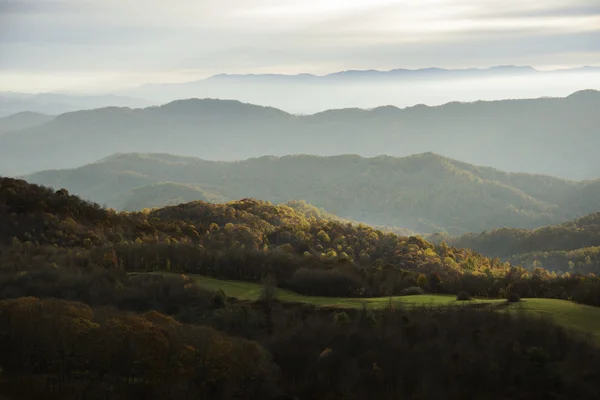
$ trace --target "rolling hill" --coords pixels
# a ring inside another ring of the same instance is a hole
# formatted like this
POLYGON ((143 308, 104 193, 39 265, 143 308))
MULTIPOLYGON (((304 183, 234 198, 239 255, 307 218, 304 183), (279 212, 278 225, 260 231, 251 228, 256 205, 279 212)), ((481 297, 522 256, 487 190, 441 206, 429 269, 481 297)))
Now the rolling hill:
POLYGON ((217 162, 165 154, 134 154, 115 154, 96 163, 69 170, 42 171, 25 177, 31 182, 68 190, 86 198, 122 210, 132 210, 173 204, 180 200, 230 200, 247 197, 253 197, 277 203, 284 203, 294 200, 304 200, 343 218, 379 225, 394 225, 420 232, 445 231, 455 235, 501 227, 532 228, 566 221, 597 210, 600 199, 600 181, 578 182, 538 175, 507 173, 492 168, 475 166, 430 153, 401 158, 383 156, 372 158, 349 155, 325 157, 303 155, 279 157, 263 157, 233 162, 217 162))
POLYGON ((531 268, 542 267, 561 272, 575 272, 585 274, 589 273, 600 274, 600 212, 596 212, 575 220, 558 225, 541 227, 533 230, 503 228, 476 234, 471 233, 457 238, 436 237, 436 242, 445 239, 450 244, 457 246, 471 248, 490 257, 499 257, 510 262, 531 268))
POLYGON ((402 156, 425 152, 434 152, 475 164, 487 165, 507 171, 539 173, 573 179, 594 179, 600 176, 600 163, 595 150, 600 144, 599 125, 600 91, 581 91, 564 98, 550 98, 467 103, 450 103, 439 107, 418 106, 401 109, 389 106, 369 110, 357 109, 332 110, 312 115, 296 116, 274 108, 256 106, 233 101, 203 99, 180 100, 157 107, 135 109, 111 107, 63 114, 44 124, 24 130, 6 133, 0 137, 0 174, 16 176, 48 169, 72 168, 101 159, 117 152, 154 152, 178 154, 213 160, 238 160, 270 154, 277 156, 300 153, 321 155, 354 154, 370 157, 379 155, 402 156))
POLYGON ((522 296, 565 298, 570 295, 588 304, 598 304, 598 278, 552 274, 541 268, 532 275, 525 269, 482 256, 473 250, 433 244, 417 236, 400 236, 362 224, 353 224, 346 221, 314 216, 315 210, 301 203, 292 207, 246 198, 221 204, 198 201, 139 212, 117 212, 83 200, 63 189, 57 191, 20 180, 0 177, 0 249, 14 272, 31 262, 85 267, 95 263, 129 272, 149 272, 153 271, 191 273, 221 278, 257 282, 270 273, 282 287, 307 295, 342 297, 360 297, 398 295, 408 287, 420 286, 434 293, 454 294, 461 290, 482 297, 503 297, 513 292, 522 296))

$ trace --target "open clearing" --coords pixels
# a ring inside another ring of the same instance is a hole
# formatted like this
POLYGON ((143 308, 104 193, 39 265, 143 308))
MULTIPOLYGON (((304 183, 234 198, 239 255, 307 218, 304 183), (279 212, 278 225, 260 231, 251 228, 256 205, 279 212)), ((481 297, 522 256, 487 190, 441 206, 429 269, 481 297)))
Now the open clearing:
MULTIPOLYGON (((277 289, 277 296, 278 300, 287 302, 304 303, 320 306, 346 308, 361 308, 364 306, 375 308, 383 308, 391 304, 401 304, 407 306, 442 306, 480 303, 485 304, 499 303, 503 300, 486 299, 482 300, 478 299, 468 302, 457 301, 455 295, 421 295, 368 298, 346 298, 311 296, 306 296, 287 290, 281 289, 277 289)), ((194 279, 199 286, 205 289, 215 291, 220 289, 224 291, 227 296, 243 300, 248 300, 253 301, 258 299, 262 288, 261 284, 249 282, 222 280, 194 275, 187 275, 189 278, 194 279)))
POLYGON ((553 320, 557 324, 570 329, 590 335, 591 340, 600 345, 600 307, 595 307, 557 299, 527 298, 518 303, 511 305, 511 310, 516 311, 521 311, 553 320))
MULTIPOLYGON (((455 295, 421 295, 372 298, 338 298, 301 295, 288 290, 277 289, 277 297, 280 301, 310 304, 320 306, 346 308, 361 308, 365 306, 371 308, 383 308, 391 304, 406 306, 459 306, 467 304, 483 304, 499 310, 514 312, 522 312, 550 319, 559 325, 590 336, 591 340, 600 345, 600 307, 596 307, 574 303, 569 301, 553 299, 531 298, 524 299, 518 303, 510 304, 508 308, 503 306, 506 300, 496 299, 476 299, 467 302, 457 301, 455 295)), ((190 274, 186 275, 202 288, 213 291, 222 290, 227 296, 243 300, 253 301, 258 299, 262 288, 261 284, 249 282, 223 280, 190 274)))

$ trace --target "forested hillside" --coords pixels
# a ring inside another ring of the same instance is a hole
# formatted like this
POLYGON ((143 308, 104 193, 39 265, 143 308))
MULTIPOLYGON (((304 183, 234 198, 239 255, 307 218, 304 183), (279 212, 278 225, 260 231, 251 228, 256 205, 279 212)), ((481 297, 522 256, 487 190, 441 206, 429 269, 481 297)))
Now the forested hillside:
POLYGON ((433 244, 415 236, 405 237, 338 220, 304 203, 277 205, 249 198, 216 205, 200 201, 141 212, 117 212, 83 200, 63 190, 56 191, 19 180, 0 177, 0 392, 13 399, 137 398, 179 400, 193 398, 219 399, 252 398, 279 400, 294 398, 395 399, 399 396, 432 400, 449 396, 453 398, 546 398, 593 399, 600 395, 598 349, 576 333, 522 314, 477 310, 478 303, 447 309, 409 309, 359 310, 325 309, 277 302, 277 286, 306 294, 355 297, 445 293, 517 300, 526 296, 569 298, 588 304, 600 305, 600 280, 594 276, 558 275, 539 268, 532 272, 462 249, 433 244), (265 283, 260 302, 244 303, 199 288, 186 273, 265 283), (438 384, 420 387, 427 380, 438 384))
POLYGON ((565 272, 589 273, 600 274, 600 213, 597 212, 578 219, 555 226, 547 226, 532 230, 516 229, 497 229, 477 234, 469 234, 455 238, 437 236, 435 240, 439 241, 443 239, 455 246, 471 248, 488 256, 501 258, 530 268, 543 267, 547 269, 565 272))
MULTIPOLYGON (((597 278, 581 281, 569 276, 559 277, 542 269, 536 270, 534 274, 493 259, 483 257, 471 250, 451 248, 443 244, 436 246, 417 236, 404 237, 374 229, 365 225, 308 216, 288 206, 248 199, 221 204, 213 204, 200 201, 136 213, 117 213, 83 201, 64 190, 56 191, 21 181, 4 178, 0 188, 1 212, 0 240, 21 252, 33 246, 79 249, 64 255, 72 263, 86 265, 91 262, 123 268, 127 271, 152 271, 163 270, 203 274, 223 278, 257 281, 270 274, 284 287, 288 287, 301 293, 334 296, 376 296, 397 294, 412 286, 419 286, 433 292, 455 293, 460 289, 482 296, 501 296, 513 290, 523 295, 558 297, 578 297, 582 301, 596 303, 598 294, 591 286, 597 278)), ((19 263, 21 259, 10 260, 19 263)))
POLYGON ((510 173, 463 163, 431 153, 426 153, 404 158, 385 157, 365 158, 354 155, 323 157, 303 155, 279 157, 264 157, 235 162, 216 162, 164 154, 120 154, 71 170, 45 171, 26 176, 29 181, 57 188, 65 188, 73 193, 116 209, 132 211, 196 200, 223 201, 251 197, 278 203, 301 199, 341 217, 376 225, 391 225, 425 233, 444 231, 457 235, 501 227, 531 228, 563 222, 598 210, 600 202, 600 181, 578 182, 538 175, 510 173))
POLYGON ((0 173, 4 175, 21 175, 47 169, 72 168, 101 159, 117 152, 164 152, 216 160, 237 160, 269 154, 280 156, 301 153, 322 155, 357 154, 370 157, 379 155, 402 156, 431 151, 471 163, 488 165, 508 171, 540 173, 574 179, 594 179, 600 177, 600 165, 594 149, 600 146, 597 128, 600 124, 600 92, 583 90, 565 98, 552 98, 466 103, 451 103, 436 107, 422 105, 401 109, 389 106, 369 110, 353 109, 331 110, 312 115, 295 116, 276 109, 231 101, 204 99, 179 100, 157 107, 134 109, 113 107, 63 114, 48 122, 25 131, 8 133, 0 137, 0 173))

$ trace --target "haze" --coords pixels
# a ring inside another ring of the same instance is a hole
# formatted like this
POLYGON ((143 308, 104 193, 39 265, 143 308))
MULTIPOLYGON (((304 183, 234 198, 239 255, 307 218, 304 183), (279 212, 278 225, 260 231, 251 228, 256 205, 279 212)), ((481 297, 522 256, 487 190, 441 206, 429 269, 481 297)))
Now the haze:
MULTIPOLYGON (((528 65, 544 70, 600 65, 600 5, 596 0, 505 1, 443 0, 350 0, 308 1, 288 0, 154 1, 1 0, 0 5, 0 90, 21 92, 114 93, 139 95, 143 92, 125 92, 145 83, 188 82, 223 73, 325 74, 350 69, 378 69, 439 67, 452 69, 504 65, 528 65)), ((306 113, 334 107, 371 107, 384 104, 401 106, 419 103, 438 104, 446 101, 547 96, 562 96, 581 89, 600 88, 599 75, 564 76, 527 81, 508 79, 420 85, 416 87, 404 85, 384 90, 376 85, 356 87, 350 85, 333 91, 311 86, 297 89, 292 99, 284 98, 289 89, 256 95, 256 88, 235 91, 173 92, 171 96, 149 96, 151 101, 162 102, 184 96, 233 98, 279 107, 291 112, 306 113)))

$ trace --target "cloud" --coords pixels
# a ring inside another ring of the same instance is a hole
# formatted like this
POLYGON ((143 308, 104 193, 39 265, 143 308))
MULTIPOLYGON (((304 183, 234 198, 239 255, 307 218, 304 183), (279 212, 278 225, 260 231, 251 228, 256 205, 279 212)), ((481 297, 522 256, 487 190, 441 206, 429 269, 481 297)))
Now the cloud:
POLYGON ((148 0, 0 0, 0 73, 24 76, 34 74, 131 74, 136 72, 172 74, 179 70, 213 72, 312 72, 319 73, 348 68, 447 67, 487 66, 497 64, 531 64, 535 65, 600 64, 600 4, 595 0, 418 0, 175 0, 168 1, 148 0))

